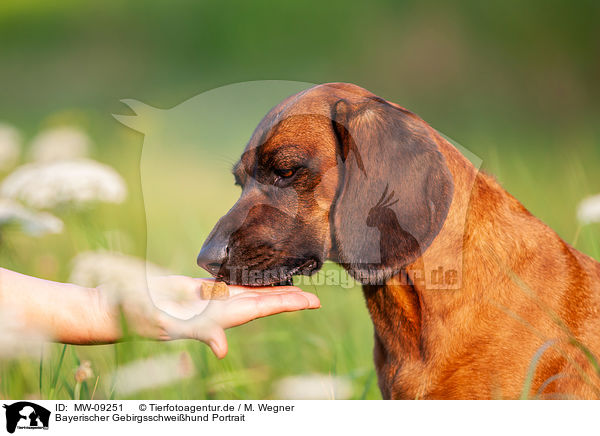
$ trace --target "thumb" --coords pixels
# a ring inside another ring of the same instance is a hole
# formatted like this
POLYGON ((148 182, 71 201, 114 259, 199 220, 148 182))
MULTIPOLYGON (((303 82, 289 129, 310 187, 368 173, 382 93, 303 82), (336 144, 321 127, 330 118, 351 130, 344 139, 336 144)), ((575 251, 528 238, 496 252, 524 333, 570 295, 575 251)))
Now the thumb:
POLYGON ((208 318, 202 317, 197 317, 190 320, 171 320, 167 329, 171 337, 183 339, 194 339, 203 342, 209 346, 217 358, 222 359, 227 355, 228 347, 226 336, 223 328, 213 321, 208 318))
POLYGON ((214 331, 211 338, 209 339, 207 343, 215 355, 219 359, 223 359, 227 355, 228 351, 228 345, 226 335, 222 328, 218 327, 214 331))
POLYGON ((223 328, 214 322, 204 319, 198 320, 199 322, 194 323, 194 320, 191 320, 191 330, 189 336, 191 338, 196 339, 205 343, 209 346, 217 358, 222 359, 227 355, 228 347, 227 339, 223 328))

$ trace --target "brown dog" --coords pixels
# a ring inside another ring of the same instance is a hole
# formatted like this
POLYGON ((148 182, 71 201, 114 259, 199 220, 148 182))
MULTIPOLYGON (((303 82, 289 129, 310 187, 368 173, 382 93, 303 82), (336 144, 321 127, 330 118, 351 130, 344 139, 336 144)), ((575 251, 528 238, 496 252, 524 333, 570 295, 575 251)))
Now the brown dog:
POLYGON ((237 184, 243 186, 240 199, 212 231, 199 254, 198 264, 226 282, 253 285, 289 283, 294 274, 313 274, 327 258, 339 263, 363 286, 364 296, 375 327, 375 364, 383 398, 479 399, 492 398, 599 398, 600 389, 596 356, 600 351, 600 264, 568 245, 500 187, 494 179, 480 172, 452 145, 417 116, 352 84, 325 84, 289 97, 270 111, 256 129, 234 171, 237 184))

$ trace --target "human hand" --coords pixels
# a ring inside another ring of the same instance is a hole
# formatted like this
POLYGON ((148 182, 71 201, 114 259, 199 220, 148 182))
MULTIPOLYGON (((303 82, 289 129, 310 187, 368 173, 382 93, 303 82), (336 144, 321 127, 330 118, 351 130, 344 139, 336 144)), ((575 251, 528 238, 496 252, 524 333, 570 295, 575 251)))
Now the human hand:
POLYGON ((224 329, 241 325, 258 318, 280 313, 308 309, 320 308, 320 301, 315 295, 301 291, 299 288, 291 286, 252 288, 229 285, 230 297, 224 300, 204 300, 200 298, 200 286, 203 281, 213 281, 209 279, 199 279, 182 276, 162 276, 148 279, 148 290, 155 307, 154 310, 143 310, 144 315, 140 317, 140 312, 135 310, 135 328, 138 333, 150 338, 162 340, 185 339, 196 339, 206 343, 218 358, 223 358, 227 353, 228 347, 224 329))

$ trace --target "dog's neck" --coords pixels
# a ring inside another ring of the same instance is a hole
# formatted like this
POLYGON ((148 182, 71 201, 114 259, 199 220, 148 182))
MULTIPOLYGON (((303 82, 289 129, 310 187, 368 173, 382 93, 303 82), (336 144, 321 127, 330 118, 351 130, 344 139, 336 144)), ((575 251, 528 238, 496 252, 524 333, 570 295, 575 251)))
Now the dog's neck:
MULTIPOLYGON (((427 397, 432 386, 415 385, 417 380, 428 380, 430 377, 415 377, 432 369, 427 367, 427 361, 443 362, 446 355, 445 348, 452 346, 452 339, 469 332, 459 332, 461 322, 451 323, 454 327, 452 332, 445 328, 444 320, 457 315, 452 308, 465 298, 473 295, 472 281, 463 275, 464 256, 470 256, 473 244, 480 245, 483 241, 469 240, 467 236, 477 238, 478 232, 470 227, 475 220, 473 216, 490 212, 483 210, 484 204, 477 204, 482 195, 482 190, 489 190, 488 195, 509 196, 486 176, 479 173, 467 159, 443 139, 439 138, 441 151, 453 170, 455 189, 452 204, 442 230, 419 259, 383 285, 364 285, 363 289, 367 306, 374 324, 375 334, 375 363, 378 370, 380 387, 384 397, 405 398, 427 397)), ((463 314, 459 316, 468 317, 474 314, 463 314)), ((502 252, 493 256, 503 256, 502 252)), ((506 256, 511 256, 507 249, 506 256)))
MULTIPOLYGON (((399 283, 397 278, 392 278, 384 285, 364 285, 363 290, 367 307, 370 313, 374 326, 374 358, 379 378, 379 386, 384 398, 388 399, 396 396, 390 391, 399 372, 410 367, 421 366, 420 362, 423 362, 425 349, 422 342, 423 305, 418 292, 412 286, 399 283)), ((406 385, 406 398, 413 397, 415 389, 406 385)))

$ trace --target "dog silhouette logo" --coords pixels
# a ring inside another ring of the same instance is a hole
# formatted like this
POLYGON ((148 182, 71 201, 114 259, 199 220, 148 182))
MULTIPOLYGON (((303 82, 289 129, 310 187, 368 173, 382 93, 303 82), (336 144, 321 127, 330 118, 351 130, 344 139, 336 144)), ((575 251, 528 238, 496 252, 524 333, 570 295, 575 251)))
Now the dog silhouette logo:
POLYGON ((50 416, 51 412, 43 407, 31 402, 22 401, 7 405, 2 405, 6 410, 6 428, 9 433, 14 433, 16 429, 48 429, 50 416))

